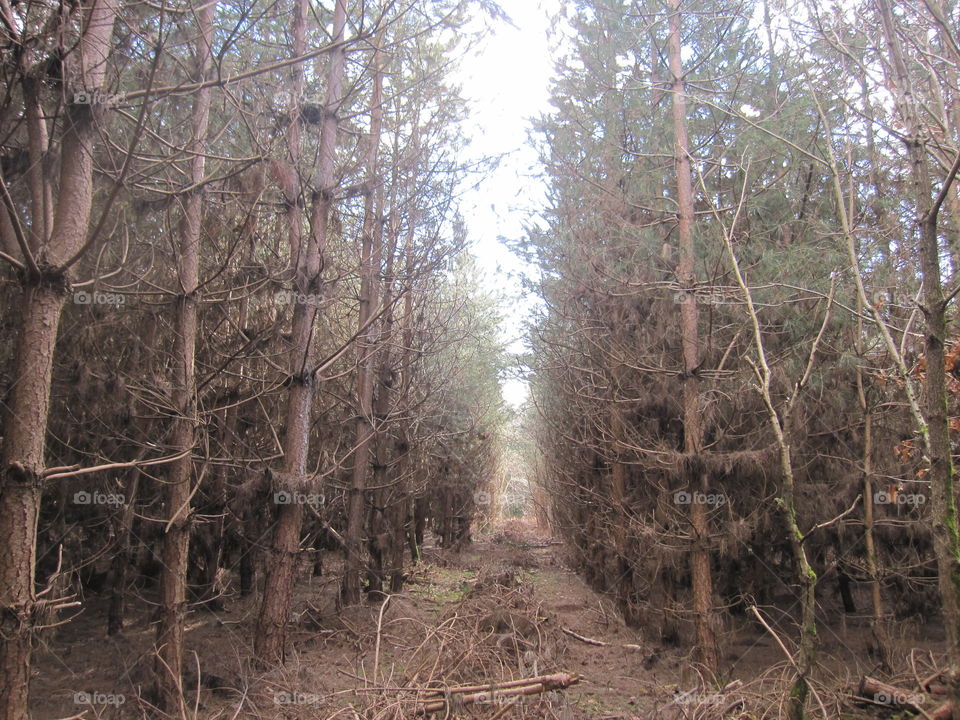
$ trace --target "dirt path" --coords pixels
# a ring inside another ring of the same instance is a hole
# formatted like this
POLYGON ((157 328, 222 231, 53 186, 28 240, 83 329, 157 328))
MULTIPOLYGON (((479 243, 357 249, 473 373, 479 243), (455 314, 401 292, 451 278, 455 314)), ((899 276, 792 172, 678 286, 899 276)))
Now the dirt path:
MULTIPOLYGON (((336 607, 338 567, 327 568, 325 577, 312 577, 310 564, 303 565, 285 666, 264 671, 251 661, 258 598, 230 596, 222 612, 194 609, 188 617, 187 702, 182 718, 242 718, 306 720, 396 720, 415 717, 425 701, 443 699, 443 694, 428 695, 430 689, 502 682, 557 673, 577 674, 579 682, 565 689, 535 694, 505 708, 505 697, 487 696, 478 704, 462 705, 455 695, 448 698, 450 714, 436 713, 433 718, 505 718, 577 720, 702 717, 777 718, 776 704, 782 688, 769 691, 788 674, 775 670, 783 659, 771 639, 744 626, 728 645, 726 683, 752 682, 751 691, 772 698, 765 711, 752 715, 737 704, 736 693, 716 694, 693 672, 684 651, 656 648, 623 623, 610 602, 591 590, 564 561, 565 550, 526 521, 516 521, 491 531, 459 554, 426 545, 423 562, 412 570, 407 586, 384 604, 368 603, 344 609, 336 607), (769 671, 771 686, 756 685, 757 678, 769 671), (713 706, 706 716, 700 705, 713 706)), ((31 701, 35 718, 141 718, 147 714, 146 696, 152 680, 153 624, 144 608, 119 638, 104 638, 106 598, 86 598, 82 615, 45 640, 38 654, 31 701), (101 700, 90 705, 78 704, 79 699, 101 700)))
MULTIPOLYGON (((518 662, 517 673, 566 671, 579 674, 580 682, 563 693, 566 717, 603 718, 629 718, 652 709, 651 689, 658 687, 669 694, 673 688, 661 683, 659 676, 677 678, 677 660, 665 661, 632 630, 626 627, 610 602, 597 595, 571 570, 563 565, 559 546, 548 538, 525 532, 521 524, 515 524, 512 528, 480 541, 456 556, 447 572, 451 577, 461 573, 464 582, 474 582, 462 602, 465 612, 470 613, 472 595, 479 584, 480 599, 491 583, 497 589, 487 595, 503 601, 508 611, 518 618, 529 618, 541 640, 532 643, 539 666, 534 668, 529 661, 518 662), (606 644, 593 645, 574 638, 563 630, 606 644)), ((478 606, 485 609, 487 605, 479 600, 478 606)))
MULTIPOLYGON (((415 712, 418 696, 401 688, 443 687, 463 683, 491 683, 560 672, 577 673, 580 682, 568 689, 527 698, 500 717, 587 719, 647 717, 656 704, 653 694, 669 699, 678 677, 678 661, 661 658, 621 621, 614 610, 561 562, 561 547, 536 533, 535 525, 521 522, 487 536, 458 554, 425 547, 424 562, 415 568, 403 592, 390 598, 385 607, 374 603, 339 610, 336 601, 337 566, 326 569, 329 577, 311 577, 307 566, 299 585, 286 665, 264 672, 250 660, 258 598, 231 596, 221 612, 193 609, 188 618, 187 718, 404 718, 415 712), (601 642, 606 646, 589 645, 563 632, 562 628, 601 642)), ((87 718, 137 718, 145 716, 152 677, 151 655, 154 629, 144 602, 130 603, 139 610, 120 637, 105 638, 106 597, 87 597, 80 615, 45 640, 38 652, 31 704, 36 718, 64 718, 84 713, 87 718)), ((461 710, 469 717, 491 718, 504 709, 493 703, 461 710)))

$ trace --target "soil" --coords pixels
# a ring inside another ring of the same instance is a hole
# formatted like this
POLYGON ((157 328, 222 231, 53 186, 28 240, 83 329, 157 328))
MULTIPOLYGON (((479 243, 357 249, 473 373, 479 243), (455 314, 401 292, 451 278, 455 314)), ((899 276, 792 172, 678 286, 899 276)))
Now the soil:
MULTIPOLYGON (((457 553, 425 545, 423 562, 413 568, 406 587, 387 601, 337 608, 337 566, 326 568, 329 577, 314 577, 306 564, 294 606, 285 665, 263 670, 251 658, 258 605, 256 596, 227 595, 224 610, 193 609, 188 618, 184 718, 330 719, 339 718, 378 720, 414 717, 428 700, 446 699, 450 707, 430 717, 600 719, 724 717, 746 720, 780 716, 783 691, 791 677, 782 648, 770 634, 746 618, 724 632, 725 668, 721 677, 703 677, 683 649, 659 647, 637 629, 627 628, 609 600, 591 590, 570 566, 565 549, 530 520, 518 519, 489 529, 478 541, 457 553), (493 692, 479 695, 477 704, 428 690, 466 684, 486 684, 558 673, 576 675, 574 685, 517 698, 493 692)), ((42 639, 35 656, 30 705, 34 718, 139 718, 150 714, 153 632, 148 597, 130 599, 130 607, 139 609, 120 636, 106 637, 106 597, 81 598, 83 612, 42 639)), ((879 675, 868 649, 869 630, 864 620, 838 614, 821 618, 822 667, 817 688, 830 717, 878 717, 873 708, 855 706, 840 691, 863 674, 879 675)), ((897 661, 922 671, 934 665, 941 645, 937 627, 900 625, 897 661)), ((792 630, 790 615, 768 610, 770 626, 789 644, 792 630)))

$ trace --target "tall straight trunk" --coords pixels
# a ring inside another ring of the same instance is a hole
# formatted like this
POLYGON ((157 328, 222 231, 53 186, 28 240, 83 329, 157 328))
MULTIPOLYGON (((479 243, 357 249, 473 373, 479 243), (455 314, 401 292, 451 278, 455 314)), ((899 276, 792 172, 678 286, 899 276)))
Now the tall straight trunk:
MULTIPOLYGON (((37 261, 39 272, 30 270, 24 273, 14 386, 9 403, 10 411, 5 425, 0 474, 0 572, 0 720, 27 720, 31 649, 37 603, 35 588, 36 532, 40 505, 46 432, 50 401, 50 385, 58 327, 69 284, 63 265, 83 249, 89 227, 93 187, 93 149, 97 131, 95 119, 99 109, 88 105, 70 104, 61 141, 59 192, 50 236, 37 261)), ((94 0, 83 4, 82 13, 85 23, 79 44, 65 59, 68 88, 72 91, 97 91, 103 86, 117 6, 116 0, 94 0)), ((43 212, 33 219, 43 225, 43 212)), ((49 188, 42 188, 42 196, 49 196, 49 188)), ((45 122, 41 116, 32 121, 45 122)))
POLYGON ((345 566, 341 597, 346 604, 358 603, 360 598, 361 549, 364 526, 367 481, 370 469, 371 445, 379 421, 373 415, 375 368, 378 347, 376 322, 364 330, 372 316, 375 300, 379 295, 378 277, 382 255, 381 242, 381 224, 377 215, 380 211, 377 162, 382 126, 382 94, 383 72, 381 65, 380 42, 378 38, 373 58, 374 72, 367 154, 361 248, 361 285, 358 323, 362 334, 358 340, 356 446, 348 508, 345 566))
MULTIPOLYGON (((218 574, 224 559, 228 536, 227 511, 227 487, 231 468, 225 464, 214 470, 209 486, 206 507, 202 510, 210 516, 195 532, 203 559, 203 569, 197 582, 196 596, 209 608, 215 610, 222 609, 222 600, 217 583, 218 574)), ((226 395, 227 408, 223 411, 220 438, 221 451, 229 456, 230 449, 237 444, 237 431, 243 403, 239 401, 240 389, 234 389, 226 395)), ((240 301, 236 324, 238 328, 247 328, 249 297, 244 297, 240 301)), ((255 221, 247 224, 242 232, 250 238, 256 225, 255 221)), ((238 377, 244 377, 246 370, 244 362, 238 362, 236 372, 238 377)))
MULTIPOLYGON (((317 174, 318 189, 315 195, 310 230, 306 245, 293 246, 293 232, 299 237, 299 224, 295 230, 291 219, 291 251, 294 255, 295 271, 294 283, 298 297, 320 297, 322 259, 326 250, 329 220, 335 193, 335 155, 345 59, 344 38, 347 13, 346 0, 336 0, 333 17, 333 47, 330 51, 323 117, 321 125, 317 174)), ((317 349, 315 339, 318 311, 316 302, 298 302, 294 305, 289 369, 290 377, 285 415, 282 474, 277 480, 278 489, 299 489, 306 481, 306 465, 310 449, 310 437, 317 349)), ((290 609, 303 520, 302 506, 296 503, 279 504, 272 541, 254 647, 257 657, 264 662, 282 661, 284 657, 285 635, 290 609)), ((304 31, 308 8, 307 0, 297 0, 293 23, 294 55, 304 46, 304 31)), ((297 68, 295 84, 302 83, 302 70, 297 68)), ((291 117, 300 117, 297 110, 291 117)))
POLYGON ((126 610, 126 590, 127 576, 131 555, 131 541, 140 477, 140 468, 131 468, 127 474, 129 479, 124 488, 125 503, 118 528, 117 546, 112 563, 111 594, 108 612, 107 631, 108 636, 119 634, 123 629, 126 610))
MULTIPOLYGON (((127 474, 128 479, 123 491, 126 502, 123 508, 117 532, 117 550, 112 562, 110 601, 107 620, 107 635, 111 636, 122 632, 125 623, 126 607, 126 588, 129 569, 133 555, 134 526, 136 518, 136 505, 139 489, 141 472, 139 468, 131 468, 127 474)), ((146 372, 152 357, 155 357, 158 332, 157 316, 150 312, 148 321, 143 325, 139 343, 135 347, 136 360, 134 364, 141 372, 146 372)), ((142 438, 151 438, 154 434, 157 420, 147 420, 138 434, 142 438)), ((135 459, 140 460, 146 452, 148 446, 144 443, 142 449, 135 454, 135 459)))
MULTIPOLYGON (((397 492, 399 499, 394 508, 392 552, 390 566, 391 592, 401 591, 405 578, 403 570, 405 538, 408 540, 411 552, 411 564, 418 562, 418 550, 415 536, 416 514, 415 510, 416 504, 410 493, 410 479, 413 469, 409 432, 409 420, 403 419, 398 429, 395 449, 397 468, 397 492)), ((404 275, 406 284, 403 305, 403 316, 400 333, 402 350, 397 381, 399 386, 398 406, 403 413, 409 406, 412 386, 413 344, 413 245, 417 214, 411 212, 404 247, 404 275)))
MULTIPOLYGON (((938 216, 940 205, 951 188, 943 187, 938 204, 934 203, 927 153, 923 140, 924 130, 897 32, 889 0, 876 0, 898 94, 897 104, 904 126, 919 234, 919 253, 922 284, 922 303, 926 322, 925 341, 924 419, 927 426, 920 429, 930 463, 928 474, 931 490, 930 512, 933 525, 933 543, 938 569, 938 579, 947 643, 948 660, 955 683, 960 673, 960 538, 958 534, 954 488, 954 472, 949 435, 945 368, 946 312, 947 305, 942 286, 938 236, 938 216)), ((954 696, 960 694, 955 684, 954 696)))
MULTIPOLYGON (((197 582, 196 595, 209 609, 216 610, 222 608, 222 601, 217 584, 218 573, 223 562, 225 533, 226 528, 225 517, 227 501, 227 485, 230 468, 225 465, 215 469, 212 475, 207 496, 208 500, 204 509, 208 516, 195 535, 200 545, 199 551, 203 558, 203 567, 197 582)), ((233 392, 227 396, 232 403, 222 414, 221 448, 230 448, 234 443, 240 412, 237 394, 233 392)), ((242 375, 243 369, 241 364, 237 373, 242 375)))
MULTIPOLYGON (((890 641, 887 629, 879 572, 879 564, 875 540, 874 527, 875 521, 873 472, 871 455, 873 451, 873 419, 872 408, 864 402, 861 406, 864 412, 863 490, 864 506, 864 535, 866 562, 871 595, 872 631, 876 652, 881 668, 886 672, 891 671, 890 656, 890 641)), ((862 381, 858 377, 858 384, 862 381)))
MULTIPOLYGON (((696 457, 702 452, 703 430, 699 399, 699 359, 698 310, 693 291, 696 284, 696 255, 693 236, 694 206, 688 135, 686 121, 687 110, 682 62, 681 35, 681 0, 670 0, 668 52, 671 77, 672 111, 674 131, 677 186, 679 253, 677 274, 680 285, 686 291, 685 302, 681 303, 681 337, 684 369, 683 400, 684 453, 693 460, 690 466, 697 467, 696 457)), ((709 528, 706 504, 694 501, 690 505, 690 518, 694 537, 690 560, 697 652, 699 661, 711 670, 717 670, 718 658, 709 549, 709 528)), ((689 478, 691 486, 700 493, 707 494, 709 478, 704 472, 696 471, 694 477, 689 478)))
POLYGON ((64 296, 53 287, 35 283, 24 288, 18 351, 19 359, 10 415, 16 422, 8 421, 5 429, 2 488, 0 492, 0 545, 5 549, 0 555, 0 717, 4 720, 26 720, 33 620, 36 610, 36 597, 34 587, 36 556, 36 534, 41 492, 41 476, 44 466, 44 442, 48 415, 51 372, 58 324, 64 301, 64 296))
POLYGON ((385 251, 381 306, 384 310, 381 333, 377 339, 377 346, 374 396, 372 409, 375 420, 371 442, 373 497, 368 543, 372 560, 368 572, 370 594, 382 592, 386 564, 390 562, 395 535, 393 527, 400 491, 399 483, 390 477, 390 449, 385 440, 385 433, 395 390, 392 375, 393 354, 391 348, 393 335, 394 315, 392 308, 394 285, 394 265, 397 246, 397 235, 391 219, 389 239, 385 251))
MULTIPOLYGON (((184 199, 179 248, 177 319, 174 343, 173 404, 176 413, 172 435, 173 451, 186 454, 172 464, 165 488, 164 502, 167 515, 161 550, 160 605, 156 641, 158 650, 155 674, 158 707, 163 711, 180 714, 184 710, 182 688, 184 623, 186 612, 187 569, 190 529, 193 464, 192 452, 196 441, 197 415, 195 361, 198 324, 198 296, 201 234, 204 196, 201 189, 205 175, 205 156, 212 90, 206 86, 195 93, 191 115, 191 136, 188 150, 191 155, 190 190, 184 199)), ((205 81, 212 64, 213 21, 217 2, 208 2, 197 11, 197 33, 195 41, 195 82, 205 81)))
MULTIPOLYGON (((890 643, 882 596, 879 572, 879 564, 875 540, 874 525, 875 518, 873 472, 873 407, 869 399, 865 385, 863 369, 859 363, 856 370, 856 380, 858 399, 863 417, 864 434, 863 445, 863 477, 862 484, 865 557, 870 588, 872 619, 872 631, 876 652, 881 668, 886 672, 890 672, 890 643)), ((867 117, 872 119, 867 124, 867 152, 871 169, 870 178, 874 191, 875 221, 882 217, 878 201, 882 195, 878 176, 874 167, 875 151, 872 123, 873 116, 868 94, 864 91, 863 98, 867 117)), ((865 310, 862 298, 857 294, 856 352, 857 357, 862 359, 864 355, 862 317, 865 310)), ((856 201, 855 193, 851 192, 850 199, 852 216, 853 205, 856 201)), ((865 88, 866 82, 864 77, 861 86, 865 88)))

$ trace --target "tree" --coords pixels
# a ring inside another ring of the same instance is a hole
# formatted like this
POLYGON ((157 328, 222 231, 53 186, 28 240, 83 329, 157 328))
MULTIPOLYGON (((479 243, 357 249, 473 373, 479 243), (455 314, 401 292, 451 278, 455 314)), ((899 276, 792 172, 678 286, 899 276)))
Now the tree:
POLYGON ((0 561, 0 719, 23 720, 28 717, 27 705, 33 624, 38 602, 35 588, 36 532, 45 467, 45 443, 50 397, 51 374, 60 316, 70 287, 70 268, 97 238, 88 236, 93 194, 93 150, 103 109, 96 100, 103 92, 118 4, 112 0, 94 0, 79 5, 71 15, 52 10, 50 16, 24 18, 5 5, 3 11, 4 34, 22 52, 5 55, 8 64, 14 56, 20 58, 15 77, 24 95, 33 170, 29 173, 29 222, 13 200, 7 178, 3 178, 4 220, 0 225, 4 234, 5 259, 21 272, 22 295, 16 378, 5 427, 0 485, 0 538, 7 549, 0 561), (47 34, 49 26, 56 33, 76 35, 79 39, 62 58, 63 92, 68 101, 65 120, 54 134, 49 131, 41 103, 39 82, 45 58, 38 58, 28 48, 47 34), (57 198, 53 203, 53 179, 43 174, 43 153, 57 153, 61 162, 57 198))
POLYGON ((383 254, 381 210, 382 190, 378 183, 378 156, 383 120, 382 88, 384 71, 381 50, 382 38, 377 38, 373 54, 373 87, 370 103, 370 128, 367 140, 366 173, 363 208, 360 301, 358 319, 357 368, 357 427, 352 477, 349 500, 345 566, 342 593, 343 602, 354 604, 360 600, 360 554, 361 536, 365 521, 365 496, 371 460, 372 445, 382 418, 374 417, 374 394, 378 353, 383 352, 377 341, 378 328, 374 320, 380 293, 379 272, 383 254))
MULTIPOLYGON (((158 660, 156 669, 158 706, 164 711, 183 712, 183 638, 186 603, 187 564, 190 535, 191 499, 193 495, 193 454, 197 421, 195 360, 197 340, 201 245, 207 137, 211 100, 211 87, 203 87, 194 94, 191 118, 191 136, 188 150, 191 156, 189 182, 184 200, 179 245, 177 315, 174 353, 173 402, 176 412, 172 442, 179 457, 172 465, 165 491, 165 504, 168 515, 164 535, 162 556, 160 620, 157 627, 158 660)), ((213 59, 213 22, 217 4, 209 1, 196 13, 197 31, 194 48, 196 63, 194 82, 202 83, 208 79, 213 59)))
MULTIPOLYGON (((700 367, 698 305, 694 299, 697 282, 695 267, 697 261, 693 238, 694 204, 689 141, 686 124, 686 97, 682 59, 680 0, 672 0, 670 8, 668 50, 671 79, 671 97, 676 163, 678 254, 677 277, 682 292, 688 296, 688 301, 681 303, 681 339, 683 358, 683 422, 684 452, 693 459, 703 451, 703 435, 698 373, 700 367)), ((706 546, 709 534, 705 503, 693 502, 690 507, 695 546, 691 555, 691 568, 697 647, 700 659, 707 668, 714 671, 718 666, 710 559, 706 546)), ((690 479, 690 485, 705 495, 709 492, 709 478, 706 472, 700 472, 690 479)))
MULTIPOLYGON (((342 101, 342 83, 346 53, 343 44, 347 15, 346 0, 337 0, 333 20, 333 47, 329 54, 327 80, 321 128, 317 185, 310 222, 311 230, 306 243, 292 248, 295 265, 294 287, 298 298, 318 298, 322 288, 322 260, 326 251, 330 217, 336 191, 335 168, 339 107, 342 101)), ((317 356, 315 332, 319 314, 316 301, 294 303, 292 345, 289 357, 289 383, 285 419, 283 474, 276 490, 297 490, 305 484, 306 463, 310 448, 310 434, 317 356)), ((294 575, 299 549, 303 509, 300 503, 280 504, 272 541, 272 560, 268 567, 256 639, 256 653, 262 660, 277 661, 284 657, 285 629, 289 617, 294 575)), ((297 18, 304 11, 298 8, 297 18)))
POLYGON ((923 291, 922 301, 926 324, 924 355, 926 362, 925 387, 925 427, 920 427, 928 455, 934 544, 939 576, 939 585, 952 674, 957 682, 960 677, 960 535, 958 531, 951 441, 949 436, 945 368, 945 347, 947 340, 946 312, 948 301, 942 287, 938 225, 939 213, 960 168, 960 153, 934 200, 933 191, 923 137, 924 131, 911 89, 912 82, 905 63, 892 12, 888 0, 877 0, 876 5, 882 25, 895 87, 898 91, 898 111, 906 130, 904 141, 907 147, 919 235, 920 267, 923 291))

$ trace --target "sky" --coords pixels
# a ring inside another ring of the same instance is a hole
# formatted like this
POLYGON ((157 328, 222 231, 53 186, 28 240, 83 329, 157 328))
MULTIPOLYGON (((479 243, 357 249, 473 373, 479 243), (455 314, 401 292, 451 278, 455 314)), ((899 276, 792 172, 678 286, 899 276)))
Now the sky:
MULTIPOLYGON (((464 191, 461 206, 481 271, 492 287, 505 295, 501 332, 510 353, 524 353, 523 322, 535 301, 524 294, 519 275, 526 269, 501 240, 522 238, 525 224, 536 221, 535 214, 544 204, 544 189, 536 153, 528 141, 530 119, 549 110, 549 84, 553 69, 552 52, 548 38, 549 18, 556 13, 561 0, 518 0, 502 4, 513 23, 497 22, 491 26, 492 32, 462 63, 457 77, 470 104, 471 116, 465 128, 472 139, 471 156, 503 156, 498 168, 489 174, 476 187, 464 191)), ((504 399, 517 408, 527 398, 527 384, 512 373, 502 384, 504 399)))

